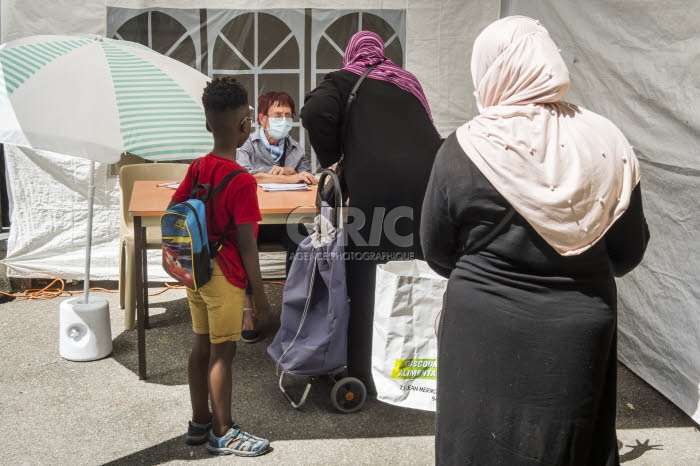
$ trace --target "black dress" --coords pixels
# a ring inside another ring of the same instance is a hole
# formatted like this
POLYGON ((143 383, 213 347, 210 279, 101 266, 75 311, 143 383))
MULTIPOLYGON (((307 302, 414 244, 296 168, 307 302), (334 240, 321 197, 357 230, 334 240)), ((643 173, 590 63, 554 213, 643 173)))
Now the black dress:
MULTIPOLYGON (((351 307, 348 348, 349 373, 365 382, 370 393, 376 392, 371 377, 371 349, 376 265, 391 260, 405 258, 422 258, 419 236, 421 206, 435 156, 442 140, 420 101, 412 94, 391 83, 368 78, 362 82, 350 112, 344 148, 344 165, 350 200, 349 207, 358 209, 364 218, 351 218, 350 222, 363 226, 358 230, 359 236, 350 234, 347 250, 351 257, 347 264, 348 283, 351 307), (396 235, 405 238, 396 244, 390 230, 395 230, 396 235), (391 216, 402 215, 394 221, 391 216)), ((349 94, 359 76, 343 70, 328 74, 320 85, 306 96, 301 115, 303 125, 309 133, 311 143, 322 166, 328 167, 340 159, 345 105, 349 94)), ((350 223, 345 230, 354 229, 350 223)))
POLYGON ((635 187, 629 208, 596 245, 578 256, 562 257, 518 214, 491 242, 472 255, 460 255, 460 248, 482 238, 505 214, 509 205, 463 151, 453 133, 439 150, 423 206, 422 243, 426 261, 434 270, 449 279, 439 331, 436 461, 439 465, 489 464, 510 465, 614 465, 619 463, 615 432, 616 394, 616 287, 614 277, 627 273, 641 261, 650 235, 643 214, 640 186, 635 187))

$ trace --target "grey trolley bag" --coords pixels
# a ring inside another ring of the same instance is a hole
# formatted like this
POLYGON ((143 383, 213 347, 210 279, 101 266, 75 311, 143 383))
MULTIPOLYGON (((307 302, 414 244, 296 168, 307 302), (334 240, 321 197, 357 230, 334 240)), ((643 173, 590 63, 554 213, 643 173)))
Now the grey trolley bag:
POLYGON ((281 326, 267 351, 276 364, 279 380, 279 387, 294 408, 299 408, 305 403, 313 382, 325 376, 334 384, 331 391, 331 403, 339 412, 350 413, 360 410, 366 401, 366 388, 360 380, 345 376, 347 372, 347 344, 348 324, 350 312, 345 271, 342 195, 337 175, 331 170, 326 170, 321 175, 318 186, 319 198, 324 198, 323 193, 332 193, 328 202, 319 202, 321 213, 315 217, 313 231, 299 245, 284 286, 281 315, 281 326), (290 375, 309 377, 300 401, 295 401, 284 385, 285 377, 290 375), (333 183, 333 190, 329 190, 328 182, 333 183))

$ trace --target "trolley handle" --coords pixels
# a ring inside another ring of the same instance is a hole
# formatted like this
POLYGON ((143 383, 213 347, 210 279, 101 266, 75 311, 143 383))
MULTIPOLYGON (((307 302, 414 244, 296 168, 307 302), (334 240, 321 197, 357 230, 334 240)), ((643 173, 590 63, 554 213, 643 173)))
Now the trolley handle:
POLYGON ((335 200, 333 208, 334 208, 336 216, 336 227, 342 228, 343 213, 342 210, 343 206, 342 195, 339 178, 334 170, 325 169, 320 176, 318 186, 318 193, 320 198, 319 209, 322 207, 323 200, 328 197, 326 190, 330 188, 325 185, 330 177, 332 185, 332 190, 335 200))

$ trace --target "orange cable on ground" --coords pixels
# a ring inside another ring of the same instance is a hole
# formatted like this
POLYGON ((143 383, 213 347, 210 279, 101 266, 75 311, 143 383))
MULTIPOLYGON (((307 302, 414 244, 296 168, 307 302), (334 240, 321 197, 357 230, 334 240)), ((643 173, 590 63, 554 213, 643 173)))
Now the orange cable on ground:
MULTIPOLYGON (((68 296, 83 294, 82 290, 71 291, 65 290, 65 282, 61 279, 55 279, 42 289, 27 289, 21 294, 13 294, 0 291, 0 295, 2 295, 13 298, 28 299, 51 299, 61 297, 64 293, 70 295, 68 296), (56 288, 51 288, 56 282, 60 282, 60 286, 56 288)), ((177 289, 184 289, 185 287, 180 284, 170 284, 165 281, 164 286, 166 287, 147 296, 156 296, 170 290, 177 289)), ((111 290, 99 287, 93 287, 89 291, 101 291, 109 293, 118 293, 120 290, 111 290)), ((263 280, 264 283, 275 285, 284 285, 285 281, 273 281, 263 280)))
POLYGON ((182 289, 186 288, 184 286, 180 284, 176 284, 172 285, 166 282, 164 284, 165 288, 156 292, 148 294, 148 296, 155 296, 163 293, 172 289, 182 289))
MULTIPOLYGON (((0 295, 2 295, 14 298, 29 299, 51 299, 62 296, 63 294, 67 294, 70 296, 85 293, 81 290, 71 291, 65 290, 65 282, 61 279, 54 279, 52 282, 43 288, 39 289, 27 289, 21 294, 15 294, 3 292, 0 291, 0 295), (58 282, 61 284, 56 288, 52 288, 53 285, 58 282)), ((99 287, 90 288, 91 291, 102 291, 110 293, 116 293, 117 291, 107 289, 99 287)))
POLYGON ((14 298, 35 299, 50 299, 61 296, 64 292, 65 284, 63 280, 59 279, 55 279, 47 286, 41 289, 31 289, 25 290, 23 294, 15 294, 0 292, 2 295, 14 298), (60 288, 56 289, 51 287, 57 282, 60 282, 60 288))
POLYGON ((285 281, 279 281, 263 280, 264 283, 276 285, 280 285, 284 286, 285 285, 285 281))

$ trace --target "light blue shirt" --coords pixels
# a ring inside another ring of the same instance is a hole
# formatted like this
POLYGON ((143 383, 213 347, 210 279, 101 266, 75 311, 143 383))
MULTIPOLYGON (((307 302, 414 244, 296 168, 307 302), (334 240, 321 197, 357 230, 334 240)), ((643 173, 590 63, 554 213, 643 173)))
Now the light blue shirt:
MULTIPOLYGON (((254 131, 249 137, 242 147, 237 150, 236 162, 252 174, 261 172, 266 173, 275 166, 279 166, 270 152, 262 139, 259 131, 254 131)), ((284 166, 293 168, 297 172, 310 172, 310 164, 301 146, 290 136, 285 137, 285 145, 288 145, 284 166)))

